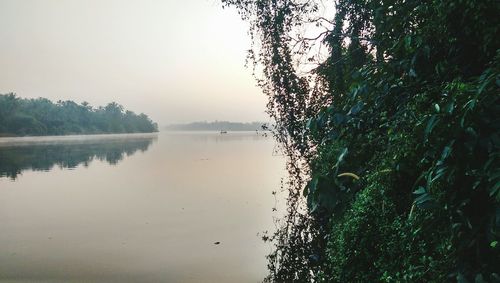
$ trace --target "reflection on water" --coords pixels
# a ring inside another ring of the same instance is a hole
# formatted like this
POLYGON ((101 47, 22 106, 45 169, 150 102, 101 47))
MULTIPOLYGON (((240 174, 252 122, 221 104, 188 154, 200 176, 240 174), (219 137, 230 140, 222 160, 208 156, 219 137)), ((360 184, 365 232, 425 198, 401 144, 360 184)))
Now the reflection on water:
POLYGON ((159 133, 158 136, 121 136, 37 138, 0 139, 0 167, 3 173, 12 178, 0 178, 0 282, 174 282, 261 282, 266 274, 266 258, 271 246, 262 242, 257 233, 274 229, 272 210, 277 204, 272 192, 280 187, 281 177, 285 176, 283 157, 274 155, 275 143, 273 139, 254 133, 186 133, 159 133))
POLYGON ((114 165, 123 160, 125 156, 130 156, 138 151, 145 152, 153 142, 157 139, 157 135, 105 135, 101 136, 95 135, 96 136, 74 137, 12 138, 0 140, 0 177, 8 177, 14 179, 25 170, 42 171, 49 171, 55 166, 72 169, 81 164, 86 167, 95 159, 114 165))

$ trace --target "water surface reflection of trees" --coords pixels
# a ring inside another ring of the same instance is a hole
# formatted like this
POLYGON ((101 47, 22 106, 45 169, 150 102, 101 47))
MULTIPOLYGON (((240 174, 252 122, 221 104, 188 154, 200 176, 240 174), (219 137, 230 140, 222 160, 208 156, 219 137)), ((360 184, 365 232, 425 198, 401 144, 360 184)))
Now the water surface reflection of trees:
POLYGON ((157 136, 139 136, 137 137, 114 138, 98 139, 67 140, 48 142, 33 142, 25 144, 17 143, 0 144, 0 178, 5 177, 16 179, 22 172, 27 170, 40 171, 50 171, 55 167, 73 169, 81 164, 86 167, 94 160, 104 161, 111 165, 115 165, 121 161, 127 156, 130 156, 139 151, 144 152, 157 140, 157 136))

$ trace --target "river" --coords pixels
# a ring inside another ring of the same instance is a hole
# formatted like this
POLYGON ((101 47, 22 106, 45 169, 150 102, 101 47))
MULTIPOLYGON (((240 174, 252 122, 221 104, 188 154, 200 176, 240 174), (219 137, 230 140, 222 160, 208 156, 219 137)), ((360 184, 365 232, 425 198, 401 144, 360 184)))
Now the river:
POLYGON ((276 153, 276 143, 271 137, 253 132, 231 132, 227 134, 200 132, 162 132, 157 134, 8 138, 0 139, 0 271, 0 282, 260 282, 267 274, 265 255, 270 252, 271 246, 260 239, 262 231, 274 231, 273 208, 281 203, 271 193, 280 189, 280 181, 285 175, 284 158, 276 153))

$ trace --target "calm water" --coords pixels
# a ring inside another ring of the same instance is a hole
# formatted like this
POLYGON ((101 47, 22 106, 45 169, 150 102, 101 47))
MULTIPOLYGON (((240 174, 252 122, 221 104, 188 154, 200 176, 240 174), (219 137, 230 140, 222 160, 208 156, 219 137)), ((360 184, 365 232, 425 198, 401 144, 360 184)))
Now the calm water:
POLYGON ((276 203, 271 191, 279 189, 281 177, 285 176, 283 158, 274 154, 275 143, 271 138, 249 133, 231 133, 224 135, 213 133, 162 133, 143 135, 115 135, 78 137, 0 138, 0 282, 259 282, 266 274, 266 256, 271 246, 262 242, 256 233, 274 229, 272 209, 276 203))

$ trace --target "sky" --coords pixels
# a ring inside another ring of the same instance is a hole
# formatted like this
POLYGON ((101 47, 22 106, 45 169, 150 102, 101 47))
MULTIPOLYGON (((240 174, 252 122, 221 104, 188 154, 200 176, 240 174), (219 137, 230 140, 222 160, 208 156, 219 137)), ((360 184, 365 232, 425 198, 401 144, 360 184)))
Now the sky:
POLYGON ((21 97, 30 98, 45 97, 54 101, 61 100, 86 101, 95 106, 102 105, 115 101, 132 111, 147 114, 161 125, 207 120, 254 121, 267 121, 269 117, 265 113, 266 97, 257 86, 249 68, 245 68, 246 51, 251 45, 247 32, 248 27, 234 9, 222 9, 220 2, 216 0, 0 0, 0 93, 14 92, 21 97))

